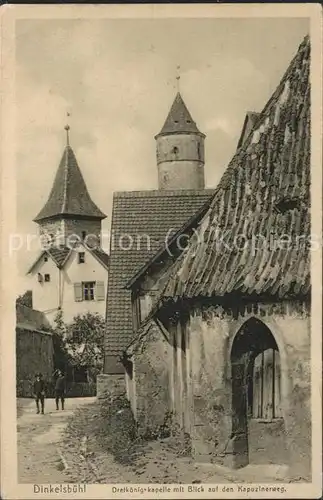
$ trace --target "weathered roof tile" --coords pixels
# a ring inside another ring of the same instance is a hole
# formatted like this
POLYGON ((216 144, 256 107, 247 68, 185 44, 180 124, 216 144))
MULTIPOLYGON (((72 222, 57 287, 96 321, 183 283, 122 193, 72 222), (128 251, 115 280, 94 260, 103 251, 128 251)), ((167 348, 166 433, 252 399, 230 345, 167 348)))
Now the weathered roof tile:
POLYGON ((234 292, 246 295, 266 295, 282 297, 306 295, 310 292, 310 258, 309 251, 310 217, 310 85, 309 77, 310 65, 310 42, 307 36, 273 95, 256 121, 255 125, 236 153, 219 183, 208 212, 202 220, 199 232, 205 231, 204 239, 194 234, 186 250, 173 266, 173 273, 163 292, 163 297, 172 298, 223 296, 234 292), (287 249, 282 242, 286 236, 290 242, 287 249))

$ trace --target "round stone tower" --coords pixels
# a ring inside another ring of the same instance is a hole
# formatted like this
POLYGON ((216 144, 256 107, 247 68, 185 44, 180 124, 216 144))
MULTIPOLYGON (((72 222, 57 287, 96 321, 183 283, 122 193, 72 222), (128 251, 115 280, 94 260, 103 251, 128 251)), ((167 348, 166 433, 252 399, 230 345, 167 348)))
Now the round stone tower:
POLYGON ((178 92, 162 129, 160 133, 155 136, 156 142, 158 173, 158 185, 160 190, 200 189, 204 189, 205 184, 204 173, 204 143, 205 135, 199 131, 188 110, 179 92, 178 92))

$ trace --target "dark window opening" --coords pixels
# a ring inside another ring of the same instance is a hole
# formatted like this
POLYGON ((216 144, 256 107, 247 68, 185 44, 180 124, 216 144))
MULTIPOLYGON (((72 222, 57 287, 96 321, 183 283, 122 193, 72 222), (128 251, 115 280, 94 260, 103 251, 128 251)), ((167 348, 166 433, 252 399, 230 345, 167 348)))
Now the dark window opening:
POLYGON ((85 263, 85 252, 82 252, 78 253, 78 263, 80 264, 85 263))
POLYGON ((44 277, 44 281, 46 282, 50 282, 50 274, 45 274, 44 277))
POLYGON ((44 257, 44 262, 47 262, 48 261, 48 257, 46 254, 44 257))
POLYGON ((94 299, 94 294, 95 282, 83 282, 82 284, 83 296, 83 300, 89 301, 93 301, 94 299))
POLYGON ((299 198, 286 198, 279 200, 276 204, 276 210, 281 213, 285 213, 289 211, 290 210, 296 209, 300 209, 301 203, 299 198))
POLYGON ((197 144, 197 149, 198 159, 202 158, 201 157, 200 143, 197 144))
POLYGON ((179 151, 178 147, 174 146, 172 149, 172 154, 176 155, 174 156, 177 157, 179 152, 179 151))
POLYGON ((86 237, 87 233, 86 231, 82 231, 81 235, 82 233, 82 239, 83 241, 86 237))
POLYGON ((186 123, 190 124, 191 122, 191 120, 186 120, 186 123))
POLYGON ((178 121, 179 120, 174 120, 174 124, 175 122, 177 125, 178 121))

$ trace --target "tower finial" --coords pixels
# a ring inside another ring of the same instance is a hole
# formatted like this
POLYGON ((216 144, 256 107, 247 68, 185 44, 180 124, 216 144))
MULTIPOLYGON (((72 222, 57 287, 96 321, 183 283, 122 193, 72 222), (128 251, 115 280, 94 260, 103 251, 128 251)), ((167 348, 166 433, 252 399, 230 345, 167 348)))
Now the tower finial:
POLYGON ((70 127, 68 124, 64 127, 66 131, 66 145, 69 146, 69 133, 70 127))
POLYGON ((178 65, 176 69, 177 70, 177 74, 176 78, 177 82, 177 92, 180 92, 180 65, 178 65))
MULTIPOLYGON (((67 123, 64 128, 66 131, 66 143, 68 147, 69 145, 69 133, 70 127, 68 123, 67 123)), ((70 113, 68 111, 66 114, 67 118, 70 117, 70 113)))

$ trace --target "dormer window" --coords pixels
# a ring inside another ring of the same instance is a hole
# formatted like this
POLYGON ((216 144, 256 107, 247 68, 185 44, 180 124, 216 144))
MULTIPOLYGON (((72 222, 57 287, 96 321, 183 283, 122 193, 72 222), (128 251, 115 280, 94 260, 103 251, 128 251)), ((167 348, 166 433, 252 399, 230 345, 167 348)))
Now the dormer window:
POLYGON ((80 264, 85 263, 85 252, 79 252, 78 255, 78 263, 80 264))

